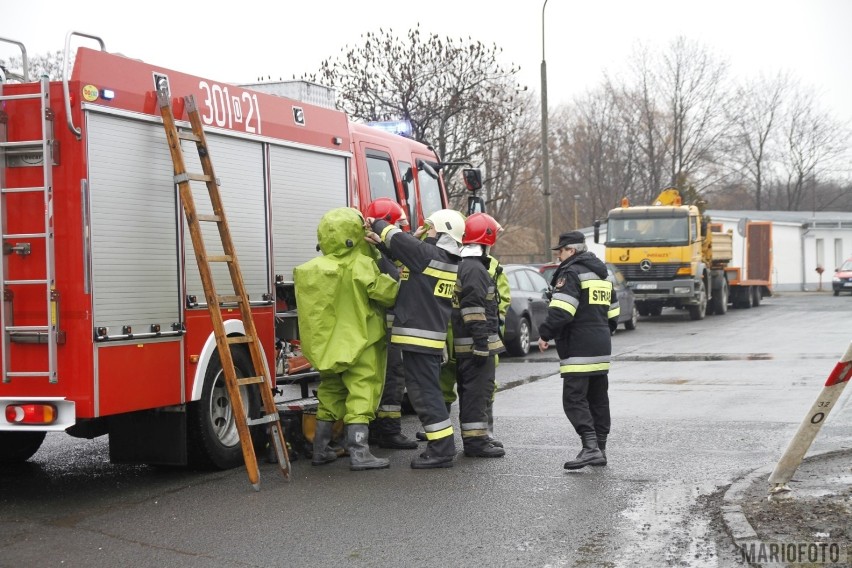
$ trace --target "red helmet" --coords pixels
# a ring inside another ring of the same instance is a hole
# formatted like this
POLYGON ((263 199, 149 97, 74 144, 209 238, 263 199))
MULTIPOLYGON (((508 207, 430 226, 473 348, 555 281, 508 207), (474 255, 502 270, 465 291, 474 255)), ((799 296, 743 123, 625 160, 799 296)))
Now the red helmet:
POLYGON ((494 218, 487 214, 483 213, 476 213, 466 218, 465 224, 465 231, 462 244, 479 244, 487 246, 492 246, 495 244, 498 234, 502 231, 502 227, 494 218))
POLYGON ((372 201, 367 208, 366 213, 366 217, 377 219, 382 219, 392 224, 402 221, 402 225, 407 225, 407 219, 404 210, 398 203, 391 199, 386 198, 378 198, 372 201))

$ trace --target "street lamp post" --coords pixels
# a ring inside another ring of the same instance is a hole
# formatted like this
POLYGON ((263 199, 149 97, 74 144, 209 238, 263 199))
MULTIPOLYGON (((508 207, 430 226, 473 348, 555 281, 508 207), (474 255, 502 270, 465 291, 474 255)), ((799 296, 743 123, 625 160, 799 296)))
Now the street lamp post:
POLYGON ((542 9, 542 51, 541 74, 541 101, 542 125, 541 130, 542 164, 543 171, 542 175, 545 213, 545 229, 544 242, 545 246, 544 253, 545 259, 549 258, 551 246, 552 227, 549 161, 548 140, 548 119, 547 86, 545 52, 545 33, 544 16, 547 0, 545 0, 542 9))

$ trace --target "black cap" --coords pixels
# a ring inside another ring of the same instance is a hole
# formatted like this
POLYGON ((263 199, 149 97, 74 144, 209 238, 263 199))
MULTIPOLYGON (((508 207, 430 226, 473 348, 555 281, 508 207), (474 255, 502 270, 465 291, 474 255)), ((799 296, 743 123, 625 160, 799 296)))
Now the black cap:
POLYGON ((582 244, 585 242, 585 235, 579 231, 573 231, 560 234, 559 240, 557 246, 552 248, 552 250, 557 250, 571 245, 582 244))

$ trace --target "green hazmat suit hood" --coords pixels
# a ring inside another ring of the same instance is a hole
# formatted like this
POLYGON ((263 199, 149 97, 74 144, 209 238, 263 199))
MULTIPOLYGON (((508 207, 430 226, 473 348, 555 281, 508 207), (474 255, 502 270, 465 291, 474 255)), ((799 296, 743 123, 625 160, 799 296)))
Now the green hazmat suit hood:
POLYGON ((323 255, 294 268, 294 279, 301 345, 303 353, 317 370, 341 373, 356 361, 367 347, 385 339, 385 308, 393 306, 399 284, 394 279, 380 272, 375 261, 377 251, 365 241, 365 231, 361 215, 355 209, 343 207, 329 211, 321 219, 317 229, 317 238, 323 255))

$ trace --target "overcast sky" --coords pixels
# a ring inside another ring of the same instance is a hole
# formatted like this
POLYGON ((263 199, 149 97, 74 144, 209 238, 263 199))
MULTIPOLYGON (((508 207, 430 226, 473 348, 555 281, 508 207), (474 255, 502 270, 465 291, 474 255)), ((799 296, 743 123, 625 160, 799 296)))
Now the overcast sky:
MULTIPOLYGON (((343 0, 224 2, 183 0, 171 3, 75 2, 64 0, 5 1, 0 16, 0 36, 25 43, 30 56, 64 48, 65 36, 69 29, 102 37, 107 50, 218 81, 253 82, 261 75, 288 78, 317 70, 322 59, 338 54, 343 46, 359 44, 361 33, 390 27, 401 35, 419 22, 423 33, 472 38, 503 48, 502 62, 521 66, 519 81, 539 94, 542 53, 542 0, 436 0, 408 3, 397 0, 343 0)), ((551 108, 600 83, 604 70, 617 74, 639 42, 655 47, 664 47, 678 34, 700 41, 719 56, 729 60, 734 74, 752 76, 786 70, 816 89, 824 106, 842 120, 852 120, 852 0, 586 0, 548 0, 544 15, 548 92, 551 108)), ((19 54, 14 47, 0 43, 0 59, 19 54)))

